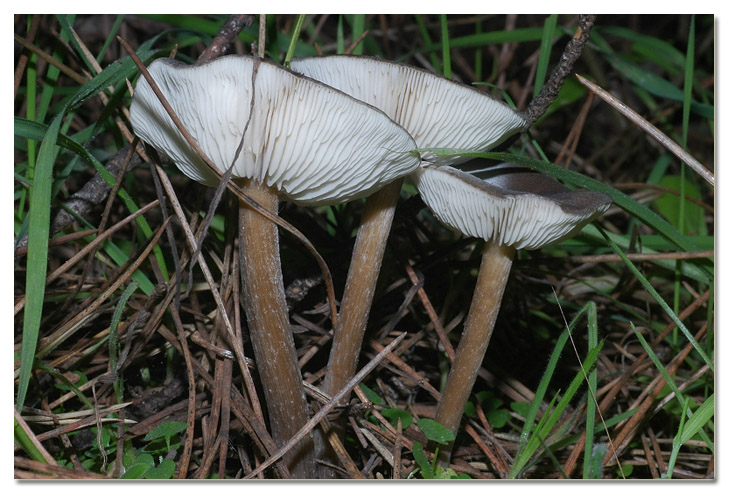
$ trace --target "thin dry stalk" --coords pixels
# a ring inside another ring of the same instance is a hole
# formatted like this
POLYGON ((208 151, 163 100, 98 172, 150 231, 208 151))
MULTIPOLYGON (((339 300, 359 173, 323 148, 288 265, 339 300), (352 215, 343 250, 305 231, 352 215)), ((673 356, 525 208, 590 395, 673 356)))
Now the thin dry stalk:
POLYGON ((326 417, 324 417, 321 421, 319 425, 323 432, 325 438, 337 456, 340 463, 345 469, 349 479, 364 479, 364 478, 351 457, 342 443, 339 437, 326 417))
MULTIPOLYGON (((145 213, 159 204, 159 200, 155 200, 128 216, 100 234, 62 265, 47 276, 46 283, 47 286, 54 281, 60 276, 65 273, 79 261, 100 244, 106 240, 114 233, 126 225, 139 216, 145 213)), ((15 315, 25 306, 25 299, 23 296, 16 304, 14 308, 15 315)), ((74 236, 81 234, 86 235, 92 235, 98 232, 96 229, 92 231, 86 231, 74 234, 74 236)))
MULTIPOLYGON (((666 382, 663 375, 659 374, 645 389, 642 395, 647 396, 637 405, 632 403, 631 408, 636 408, 636 412, 623 425, 619 426, 621 429, 614 437, 612 448, 606 455, 603 462, 607 464, 618 456, 628 445, 636 433, 640 424, 648 418, 651 408, 666 382)), ((694 348, 690 342, 682 351, 675 356, 666 368, 667 373, 671 376, 675 374, 677 370, 687 356, 691 353, 694 348)), ((708 329, 704 325, 694 337, 696 341, 700 341, 708 329)))
MULTIPOLYGON (((455 351, 442 324, 431 303, 425 290, 423 287, 419 287, 417 293, 425 310, 439 337, 439 341, 446 351, 450 363, 454 363, 455 351)), ((405 268, 411 281, 414 285, 418 284, 419 280, 413 269, 410 265, 406 265, 405 268)))
POLYGON ((120 286, 127 282, 131 276, 147 258, 163 233, 167 223, 166 221, 159 227, 154 235, 143 251, 115 281, 103 292, 87 306, 76 314, 73 318, 49 336, 41 341, 40 349, 35 356, 41 358, 57 347, 77 331, 87 319, 94 317, 94 313, 99 306, 115 293, 120 286))
POLYGON ((14 467, 15 465, 14 475, 16 479, 92 479, 105 479, 104 476, 84 471, 80 471, 59 466, 55 464, 46 464, 41 462, 15 456, 14 459, 14 467))
MULTIPOLYGON (((29 58, 26 53, 22 53, 19 57, 15 72, 14 81, 14 99, 16 98, 18 89, 23 77, 29 58)), ((32 17, 31 25, 28 31, 27 38, 31 43, 35 38, 40 24, 41 16, 37 15, 32 17)))
POLYGON ((396 431, 396 439, 393 450, 393 479, 400 479, 401 463, 403 440, 403 435, 402 422, 399 416, 397 420, 396 431))
MULTIPOLYGON (((219 437, 220 441, 218 478, 224 479, 229 440, 230 428, 231 398, 229 393, 225 393, 222 398, 221 405, 219 437)), ((232 383, 232 375, 233 363, 229 360, 222 361, 223 371, 223 381, 228 384, 232 383)), ((222 390, 228 390, 234 387, 228 385, 222 390)))
POLYGON ((186 428, 186 433, 182 456, 179 466, 179 478, 184 479, 187 477, 187 473, 192 453, 196 411, 196 392, 195 388, 196 382, 187 340, 179 314, 177 304, 173 304, 170 308, 173 321, 177 331, 178 342, 179 342, 186 365, 188 386, 188 402, 186 428))
MULTIPOLYGON (((636 372, 638 368, 648 357, 647 353, 643 352, 623 373, 614 383, 612 387, 607 391, 601 400, 599 406, 599 410, 604 411, 608 411, 616 397, 630 379, 636 372)), ((586 435, 585 430, 574 445, 571 454, 564 464, 562 469, 569 477, 577 465, 577 460, 585 445, 586 435)), ((681 312, 677 317, 681 320, 685 320, 696 310, 706 304, 709 298, 709 291, 707 291, 681 312)), ((653 348, 664 340, 676 326, 674 322, 670 322, 650 344, 653 348)))
MULTIPOLYGON (((437 401, 441 399, 441 395, 436 388, 431 385, 427 378, 420 374, 398 356, 398 352, 392 352, 387 357, 388 361, 398 368, 406 376, 413 381, 420 387, 427 391, 437 401)), ((382 352, 384 346, 375 340, 370 340, 369 345, 377 352, 382 352)))
POLYGON ((42 443, 30 428, 25 420, 21 416, 19 412, 13 407, 14 415, 14 419, 30 440, 31 442, 47 463, 52 466, 58 466, 55 460, 45 448, 42 443))
POLYGON ((494 447, 494 451, 498 462, 497 466, 499 473, 508 472, 513 460, 501 443, 495 436, 493 431, 489 423, 481 406, 477 403, 476 408, 477 416, 486 435, 487 439, 494 447))
POLYGON ((473 426, 466 424, 465 429, 466 433, 474 440, 485 455, 489 460, 497 472, 498 476, 503 479, 507 478, 510 469, 504 470, 505 466, 501 465, 500 461, 490 447, 487 446, 473 426))
MULTIPOLYGON (((305 425, 301 430, 281 448, 267 460, 246 476, 246 478, 251 478, 256 476, 262 472, 284 456, 287 452, 301 441, 321 420, 370 373, 385 357, 395 347, 405 338, 406 334, 404 332, 395 339, 380 353, 360 370, 338 393, 333 396, 331 401, 320 409, 305 425)), ((384 424, 389 424, 386 420, 384 424)))
MULTIPOLYGON (((715 250, 708 250, 704 251, 675 252, 661 253, 630 253, 624 254, 628 259, 634 261, 648 261, 671 260, 680 260, 704 258, 710 258, 715 256, 715 250)), ((622 262, 620 256, 613 254, 603 254, 601 255, 588 255, 563 257, 559 259, 570 262, 587 263, 622 262)))
POLYGON ((613 95, 587 79, 579 75, 576 75, 579 81, 602 99, 612 106, 656 140, 672 153, 698 173, 704 180, 714 187, 715 183, 714 175, 703 165, 674 141, 639 114, 627 105, 613 95))
POLYGON ((593 101, 593 94, 590 92, 580 111, 577 118, 572 126, 563 146, 555 160, 555 164, 563 164, 566 168, 571 163, 576 151, 591 105, 593 101))

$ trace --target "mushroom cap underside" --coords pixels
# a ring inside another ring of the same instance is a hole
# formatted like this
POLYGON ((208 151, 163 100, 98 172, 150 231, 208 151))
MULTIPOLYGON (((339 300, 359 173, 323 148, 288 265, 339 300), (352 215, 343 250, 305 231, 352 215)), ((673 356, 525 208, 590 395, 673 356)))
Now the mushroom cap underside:
POLYGON ((413 176, 421 197, 439 221, 462 234, 521 249, 536 249, 558 242, 578 233, 584 226, 607 210, 612 200, 602 193, 585 190, 572 190, 550 177, 513 164, 502 164, 488 169, 486 178, 479 178, 469 173, 446 166, 420 168, 413 176))
MULTIPOLYGON (((206 64, 191 66, 167 59, 159 59, 148 67, 150 74, 182 123, 221 174, 233 165, 232 177, 247 177, 275 188, 287 199, 302 204, 322 204, 343 202, 370 194, 386 184, 415 170, 421 158, 413 151, 417 146, 408 133, 379 110, 326 85, 294 73, 270 62, 252 57, 234 55, 222 57, 206 64)), ((219 179, 187 142, 165 110, 146 79, 141 77, 136 87, 130 111, 134 132, 146 142, 168 156, 185 175, 208 186, 217 186, 219 179)))
MULTIPOLYGON (((527 121, 520 113, 476 88, 459 83, 425 70, 403 64, 365 56, 334 55, 296 59, 291 62, 292 69, 336 88, 382 110, 411 134, 420 148, 445 148, 459 150, 485 151, 494 147, 524 127, 527 121)), ((461 157, 439 157, 432 153, 423 152, 423 159, 438 165, 452 165, 469 159, 461 157)))

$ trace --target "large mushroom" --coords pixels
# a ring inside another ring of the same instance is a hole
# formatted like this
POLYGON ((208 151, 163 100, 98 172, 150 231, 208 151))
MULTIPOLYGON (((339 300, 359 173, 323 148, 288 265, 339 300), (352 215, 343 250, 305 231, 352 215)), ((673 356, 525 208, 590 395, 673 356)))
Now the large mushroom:
MULTIPOLYGON (((332 86, 381 109, 409 132, 420 148, 447 148, 485 151, 492 148, 523 128, 526 122, 522 115, 477 89, 412 66, 361 56, 333 55, 292 60, 291 69, 332 86)), ((400 178, 367 198, 355 244, 325 379, 324 390, 333 395, 354 375, 365 331, 385 247, 402 183, 400 178)), ((432 153, 422 153, 423 160, 440 165, 453 165, 469 159, 457 157, 439 157, 432 153)))
MULTIPOLYGON (((607 195, 593 191, 571 190, 554 179, 514 164, 500 164, 483 169, 481 179, 469 173, 446 166, 420 168, 413 176, 421 197, 437 219, 449 227, 465 235, 485 239, 480 269, 470 309, 441 400, 434 419, 456 434, 469 396, 473 387, 493 330, 516 249, 536 249, 558 242, 576 234, 588 223, 606 211, 612 201, 607 195)), ((452 444, 440 451, 439 462, 447 465, 451 452, 452 444)))
MULTIPOLYGON (((390 182, 413 171, 420 164, 420 156, 411 152, 417 146, 409 134, 380 111, 337 90, 266 61, 246 56, 227 56, 199 66, 188 66, 169 59, 156 60, 147 70, 195 142, 222 173, 233 166, 232 175, 244 192, 269 211, 276 213, 279 197, 305 206, 338 203, 370 194, 390 182)), ((240 233, 244 306, 258 371, 263 386, 273 438, 281 446, 308 421, 307 407, 284 295, 276 225, 251 209, 240 207, 240 233)), ((218 185, 218 177, 184 138, 146 80, 140 79, 136 87, 130 112, 135 132, 143 140, 168 156, 186 176, 209 186, 218 185)), ((292 474, 300 478, 314 477, 311 439, 300 443, 285 459, 292 474)))

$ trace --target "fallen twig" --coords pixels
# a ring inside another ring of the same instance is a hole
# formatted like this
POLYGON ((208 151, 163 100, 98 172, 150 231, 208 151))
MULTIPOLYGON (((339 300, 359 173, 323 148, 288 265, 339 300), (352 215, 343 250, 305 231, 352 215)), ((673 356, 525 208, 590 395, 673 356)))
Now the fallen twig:
POLYGON ((389 344, 366 365, 336 394, 332 397, 331 401, 322 407, 289 441, 257 468, 244 478, 248 479, 255 477, 277 461, 304 438, 319 422, 373 370, 405 337, 407 333, 402 333, 389 344))
POLYGON ((631 108, 607 91, 596 84, 581 76, 576 74, 579 81, 595 94, 612 106, 647 133, 662 144, 666 148, 681 160, 689 166, 711 185, 714 187, 715 183, 714 175, 708 169, 692 156, 678 144, 631 108))

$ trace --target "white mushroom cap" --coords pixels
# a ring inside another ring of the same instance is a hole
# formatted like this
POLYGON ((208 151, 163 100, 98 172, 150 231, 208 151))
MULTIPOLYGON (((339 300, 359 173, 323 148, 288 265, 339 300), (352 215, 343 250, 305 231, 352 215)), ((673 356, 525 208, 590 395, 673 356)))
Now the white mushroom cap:
MULTIPOLYGON (((409 134, 380 111, 326 85, 294 73, 262 59, 252 88, 253 58, 245 56, 226 56, 199 66, 188 66, 169 59, 160 59, 151 64, 148 70, 181 121, 203 151, 223 173, 231 166, 249 117, 252 113, 241 152, 234 165, 232 177, 247 177, 276 188, 287 199, 302 204, 322 204, 343 202, 368 195, 390 182, 415 170, 421 158, 412 152, 417 146, 409 134)), ((219 181, 179 132, 144 78, 139 79, 129 113, 135 133, 145 141, 170 157, 185 175, 211 187, 219 181)))
MULTIPOLYGON (((293 70, 325 83, 381 109, 410 133, 420 148, 446 148, 485 151, 492 148, 525 126, 526 121, 522 115, 501 102, 474 88, 415 67, 364 56, 333 55, 292 60, 291 66, 293 70)), ((469 159, 460 157, 439 157, 424 153, 423 159, 439 165, 456 164, 469 159)))
POLYGON ((536 249, 558 242, 578 233, 582 227, 606 211, 612 201, 608 196, 594 191, 572 190, 550 177, 513 164, 501 164, 488 169, 489 176, 483 180, 469 173, 446 166, 421 168, 413 175, 421 197, 439 221, 463 234, 519 249, 536 249))

